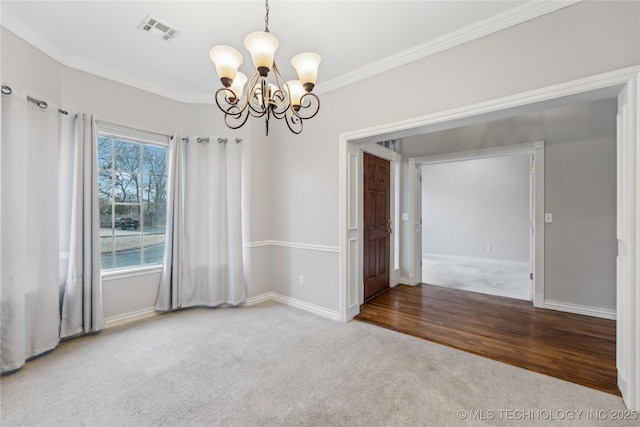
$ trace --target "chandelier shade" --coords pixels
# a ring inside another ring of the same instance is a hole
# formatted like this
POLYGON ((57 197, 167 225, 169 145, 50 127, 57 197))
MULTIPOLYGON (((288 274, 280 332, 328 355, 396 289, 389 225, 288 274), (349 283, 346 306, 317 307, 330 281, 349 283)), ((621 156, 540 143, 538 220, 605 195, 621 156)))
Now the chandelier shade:
POLYGON ((300 80, 291 80, 287 82, 289 90, 290 100, 291 98, 291 104, 295 110, 299 110, 301 103, 301 98, 306 92, 300 80))
MULTIPOLYGON (((241 72, 237 72, 236 76, 232 83, 230 87, 231 92, 234 94, 237 99, 241 98, 243 94, 244 86, 247 81, 247 76, 241 72)), ((235 100, 229 99, 233 102, 235 100)))
POLYGON ((296 70, 300 81, 305 89, 311 84, 311 88, 307 91, 311 91, 315 85, 317 78, 318 67, 321 60, 321 57, 317 54, 309 52, 299 54, 292 58, 291 63, 296 70))
POLYGON ((269 32, 253 32, 245 37, 244 44, 251 55, 253 64, 263 77, 267 76, 273 66, 275 53, 279 46, 279 40, 269 32))
POLYGON ((269 2, 265 0, 265 30, 251 33, 245 37, 244 44, 251 56, 256 72, 250 79, 238 70, 243 61, 241 53, 231 46, 217 46, 211 49, 209 54, 223 87, 215 91, 215 102, 224 115, 225 124, 232 129, 238 129, 246 123, 249 117, 265 117, 265 129, 268 136, 269 118, 283 119, 293 133, 298 134, 302 131, 303 121, 312 118, 318 113, 320 104, 319 98, 312 91, 317 81, 318 69, 321 59, 318 54, 307 52, 296 55, 291 61, 299 79, 286 81, 276 65, 275 56, 280 41, 269 31, 269 2))
POLYGON ((229 88, 235 78, 238 70, 243 61, 243 57, 239 51, 229 46, 220 45, 222 46, 217 46, 211 49, 209 53, 210 58, 215 65, 218 76, 224 86, 229 88))

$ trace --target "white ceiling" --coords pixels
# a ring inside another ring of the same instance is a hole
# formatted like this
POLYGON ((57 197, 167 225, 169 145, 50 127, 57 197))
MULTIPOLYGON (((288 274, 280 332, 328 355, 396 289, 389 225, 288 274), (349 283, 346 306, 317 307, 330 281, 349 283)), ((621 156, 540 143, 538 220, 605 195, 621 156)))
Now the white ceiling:
MULTIPOLYGON (((253 74, 251 60, 242 43, 246 34, 264 29, 264 1, 10 1, 2 0, 0 4, 2 25, 67 66, 83 70, 184 102, 213 102, 213 93, 219 84, 214 67, 207 56, 210 48, 219 44, 228 44, 240 50, 245 58, 241 70, 249 76, 253 74), (181 34, 169 44, 136 28, 148 14, 179 30, 181 34)), ((318 92, 330 90, 385 70, 569 5, 574 2, 489 1, 286 1, 270 0, 270 31, 281 40, 275 59, 287 80, 295 76, 289 61, 295 54, 306 51, 318 52, 322 57, 319 73, 318 92)))

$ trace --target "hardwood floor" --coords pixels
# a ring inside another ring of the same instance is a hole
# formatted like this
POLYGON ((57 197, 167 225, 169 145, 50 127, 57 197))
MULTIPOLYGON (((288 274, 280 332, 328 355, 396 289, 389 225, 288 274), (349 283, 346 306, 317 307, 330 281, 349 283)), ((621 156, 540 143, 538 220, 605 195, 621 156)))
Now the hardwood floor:
POLYGON ((361 312, 355 319, 432 341, 513 365, 620 396, 617 385, 616 356, 616 321, 544 309, 534 308, 531 302, 422 284, 415 286, 399 285, 366 302, 361 308, 361 312))

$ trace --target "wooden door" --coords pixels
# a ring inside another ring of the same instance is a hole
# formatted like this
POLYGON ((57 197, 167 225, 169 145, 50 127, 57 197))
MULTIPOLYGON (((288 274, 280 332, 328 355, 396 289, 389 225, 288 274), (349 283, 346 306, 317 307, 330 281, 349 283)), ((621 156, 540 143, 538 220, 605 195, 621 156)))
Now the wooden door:
POLYGON ((364 297, 365 301, 385 290, 389 287, 390 241, 391 225, 390 214, 390 162, 364 152, 364 178, 363 191, 364 199, 363 203, 364 209, 364 238, 363 242, 364 256, 363 274, 364 288, 364 297))

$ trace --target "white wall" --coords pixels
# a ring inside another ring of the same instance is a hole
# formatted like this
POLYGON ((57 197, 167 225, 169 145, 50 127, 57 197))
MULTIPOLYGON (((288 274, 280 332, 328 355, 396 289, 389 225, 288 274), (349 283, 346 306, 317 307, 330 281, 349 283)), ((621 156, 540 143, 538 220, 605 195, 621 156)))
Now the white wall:
MULTIPOLYGON (((455 108, 640 64, 640 29, 637 23, 640 5, 636 2, 581 2, 563 9, 335 91, 321 95, 322 106, 319 113, 299 136, 290 135, 286 129, 274 125, 268 142, 278 154, 273 157, 273 239, 338 246, 339 239, 338 136, 342 133, 455 108)), ((337 258, 331 272, 326 272, 334 281, 318 283, 319 290, 296 294, 309 303, 326 304, 328 309, 338 309, 339 295, 339 264, 337 258)), ((292 283, 277 284, 283 290, 295 288, 292 283)), ((606 307, 613 307, 614 303, 608 301, 599 303, 606 307)), ((582 289, 572 289, 572 295, 579 294, 582 289)))
POLYGON ((63 66, 3 27, 0 27, 1 57, 2 55, 0 74, 3 84, 13 85, 25 89, 30 96, 43 100, 52 106, 62 104, 62 89, 60 84, 63 66))
POLYGON ((427 165, 422 166, 422 253, 499 260, 529 263, 529 154, 516 155, 427 165))
POLYGON ((608 113, 600 114, 594 109, 585 117, 567 117, 567 122, 574 126, 568 130, 566 124, 548 130, 549 145, 545 148, 545 211, 553 214, 553 222, 545 225, 545 300, 557 301, 616 310, 616 261, 617 252, 616 229, 616 124, 615 111, 616 99, 608 105, 602 105, 603 111, 608 108, 608 113), (598 129, 588 134, 587 129, 598 129))
MULTIPOLYGON (((581 2, 558 11, 320 96, 322 105, 318 116, 306 124, 302 135, 293 136, 282 123, 272 123, 270 136, 257 148, 259 123, 250 131, 252 165, 260 164, 262 169, 252 175, 250 242, 280 241, 299 244, 292 247, 261 245, 250 249, 252 268, 251 277, 262 280, 249 294, 257 295, 267 288, 331 310, 338 310, 339 261, 336 252, 304 249, 300 244, 336 248, 339 241, 338 134, 453 108, 640 64, 640 29, 637 23, 640 5, 636 2, 581 2), (305 273, 305 286, 298 287, 296 273, 305 273), (321 266, 321 271, 306 266, 321 266)), ((215 132, 207 126, 222 119, 205 113, 212 107, 195 107, 182 117, 182 104, 63 67, 3 29, 2 34, 2 80, 19 86, 48 101, 56 101, 65 109, 79 108, 98 115, 105 120, 158 132, 215 132)))

